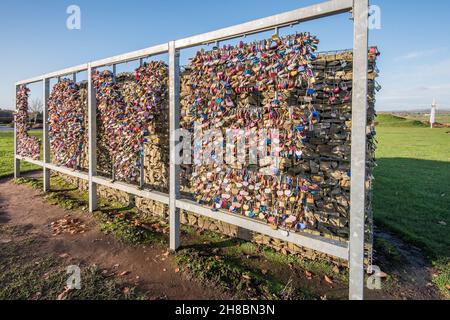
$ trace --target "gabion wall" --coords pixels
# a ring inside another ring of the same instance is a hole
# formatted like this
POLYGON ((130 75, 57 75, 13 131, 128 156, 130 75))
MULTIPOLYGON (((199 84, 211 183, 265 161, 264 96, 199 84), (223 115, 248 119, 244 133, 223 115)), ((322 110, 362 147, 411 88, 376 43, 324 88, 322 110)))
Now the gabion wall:
POLYGON ((28 106, 29 90, 24 84, 18 87, 16 94, 16 102, 15 123, 16 127, 17 149, 17 154, 21 156, 31 158, 35 160, 39 160, 40 156, 40 148, 41 144, 39 139, 35 137, 31 137, 28 133, 28 106))
MULTIPOLYGON (((275 37, 263 42, 220 48, 199 52, 181 74, 181 125, 192 132, 192 121, 200 119, 205 127, 224 128, 228 127, 281 128, 285 134, 279 138, 281 165, 274 176, 263 176, 259 170, 265 166, 261 162, 257 168, 219 166, 226 175, 207 173, 219 167, 212 164, 195 169, 191 166, 182 166, 182 190, 184 195, 216 210, 225 210, 267 222, 275 228, 318 235, 337 240, 348 240, 350 203, 350 168, 353 64, 351 51, 315 54, 317 39, 305 33, 283 38, 275 37)), ((167 68, 162 62, 152 62, 137 69, 134 74, 122 74, 115 79, 110 72, 97 73, 95 77, 98 105, 98 147, 99 169, 102 175, 111 175, 113 167, 118 180, 136 182, 142 153, 144 153, 145 183, 153 189, 167 192, 169 155, 167 68)), ((322 254, 268 237, 244 231, 239 228, 182 211, 182 223, 188 224, 265 244, 285 253, 299 254, 311 258, 327 258, 322 254)), ((371 217, 371 187, 375 148, 374 135, 376 78, 378 73, 376 66, 377 48, 371 48, 369 55, 369 85, 367 131, 368 138, 367 153, 367 251, 370 255, 372 234, 371 217)), ((167 218, 167 206, 150 200, 131 197, 121 192, 102 187, 98 189, 101 196, 124 202, 133 199, 142 212, 167 218)), ((53 157, 66 164, 82 163, 86 156, 85 129, 80 129, 80 134, 73 137, 73 142, 60 149, 68 154, 53 157)), ((74 104, 80 107, 69 116, 73 125, 81 127, 86 115, 79 100, 85 99, 83 86, 64 81, 56 91, 77 90, 63 104, 74 104)), ((62 95, 54 92, 51 99, 56 107, 62 95)), ((55 114, 64 114, 65 105, 55 108, 55 114)), ((86 183, 77 181, 82 189, 86 183)), ((67 178, 73 182, 77 179, 67 178)))

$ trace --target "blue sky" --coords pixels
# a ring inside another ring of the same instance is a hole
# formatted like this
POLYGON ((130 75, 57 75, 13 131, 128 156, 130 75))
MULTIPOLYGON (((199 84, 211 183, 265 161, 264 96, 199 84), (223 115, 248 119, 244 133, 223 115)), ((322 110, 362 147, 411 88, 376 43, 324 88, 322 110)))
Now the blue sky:
MULTIPOLYGON (((320 0, 242 0, 208 1, 204 0, 176 1, 161 0, 145 1, 131 0, 125 1, 49 0, 31 1, 1 0, 0 8, 0 108, 12 108, 13 102, 14 82, 19 80, 82 63, 201 33, 321 2, 320 0), (81 8, 81 30, 70 30, 66 29, 67 7, 74 4, 81 8)), ((423 1, 413 0, 372 0, 371 4, 381 6, 381 30, 372 30, 370 36, 370 45, 378 45, 382 55, 378 64, 382 74, 378 80, 383 87, 377 98, 377 110, 414 109, 428 107, 435 97, 440 107, 450 108, 450 23, 448 17, 450 10, 450 0, 423 1)), ((287 33, 294 31, 310 31, 321 39, 320 51, 352 48, 352 25, 347 14, 338 16, 305 23, 283 31, 287 33)), ((31 85, 32 97, 40 97, 42 92, 41 85, 31 85)), ((194 54, 193 50, 182 51, 182 62, 186 62, 188 57, 194 54)), ((131 69, 136 65, 132 63, 119 67, 119 71, 131 69)), ((268 37, 271 33, 265 33, 259 37, 268 37)))

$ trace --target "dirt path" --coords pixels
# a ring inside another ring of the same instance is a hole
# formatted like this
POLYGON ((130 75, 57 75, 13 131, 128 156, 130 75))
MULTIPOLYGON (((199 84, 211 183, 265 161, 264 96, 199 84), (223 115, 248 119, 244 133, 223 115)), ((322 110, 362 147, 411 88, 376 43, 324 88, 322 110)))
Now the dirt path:
POLYGON ((385 241, 397 252, 393 255, 386 254, 386 250, 380 250, 375 256, 383 270, 397 280, 402 286, 391 288, 391 294, 400 299, 431 300, 440 299, 439 292, 432 282, 432 278, 435 271, 427 260, 422 250, 403 241, 393 234, 375 227, 375 232, 378 242, 385 241))
POLYGON ((2 180, 0 184, 0 224, 12 226, 30 225, 29 232, 38 235, 43 244, 39 246, 39 254, 43 256, 65 256, 75 261, 81 261, 90 265, 95 264, 105 270, 114 270, 116 275, 128 273, 120 278, 129 283, 134 284, 141 290, 147 293, 148 298, 153 299, 224 299, 229 298, 219 290, 212 288, 206 288, 194 280, 189 280, 177 271, 175 264, 162 246, 138 247, 122 243, 112 236, 100 232, 95 219, 90 215, 80 211, 68 210, 45 203, 40 193, 27 186, 14 184, 9 181, 2 180), (69 213, 72 218, 79 218, 87 227, 87 231, 82 234, 71 235, 65 234, 54 236, 50 224, 55 221, 65 218, 69 213))

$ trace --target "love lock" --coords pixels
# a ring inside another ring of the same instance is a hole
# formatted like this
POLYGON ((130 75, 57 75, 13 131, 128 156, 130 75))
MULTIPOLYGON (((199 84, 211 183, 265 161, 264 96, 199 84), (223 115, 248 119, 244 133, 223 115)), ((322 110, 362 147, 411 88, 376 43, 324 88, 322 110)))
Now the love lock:
POLYGON ((37 160, 40 158, 40 140, 35 137, 33 137, 28 134, 28 112, 29 104, 28 106, 29 90, 24 84, 18 87, 16 94, 16 105, 15 122, 16 126, 17 148, 17 154, 24 157, 28 157, 37 160))

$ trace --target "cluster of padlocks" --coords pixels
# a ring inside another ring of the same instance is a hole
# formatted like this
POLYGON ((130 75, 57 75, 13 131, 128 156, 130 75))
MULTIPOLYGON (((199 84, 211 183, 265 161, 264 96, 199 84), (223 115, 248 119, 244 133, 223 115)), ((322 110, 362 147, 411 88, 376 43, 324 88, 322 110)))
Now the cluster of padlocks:
MULTIPOLYGON (((192 130, 192 124, 197 123, 203 131, 212 129, 221 130, 224 136, 229 129, 236 130, 236 139, 226 139, 233 144, 225 146, 226 158, 230 153, 242 151, 235 148, 234 141, 244 138, 246 146, 253 143, 259 156, 258 162, 250 164, 245 155, 240 161, 223 163, 219 161, 207 163, 194 159, 190 184, 195 190, 195 200, 216 210, 223 209, 267 222, 277 227, 282 225, 291 229, 305 229, 314 222, 309 215, 308 205, 320 191, 316 183, 306 178, 291 175, 287 172, 303 159, 303 150, 310 131, 318 120, 318 113, 311 103, 314 92, 315 77, 312 67, 318 42, 317 38, 307 33, 302 33, 281 38, 275 35, 271 39, 249 44, 240 43, 233 47, 214 48, 211 52, 198 52, 188 67, 182 83, 183 127, 192 130), (291 103, 300 96, 292 93, 297 89, 303 89, 301 97, 303 103, 291 103)), ((218 138, 201 139, 200 145, 203 150, 209 150, 208 145, 220 143, 218 138)), ((217 154, 202 156, 203 161, 209 157, 213 159, 217 154)), ((199 140, 194 129, 194 139, 199 140)))
POLYGON ((24 84, 18 87, 16 94, 16 104, 15 121, 16 127, 17 149, 17 154, 24 157, 28 157, 37 160, 40 158, 40 148, 41 144, 39 139, 28 134, 28 106, 29 90, 24 84))
POLYGON ((49 135, 52 156, 52 160, 55 164, 75 169, 79 169, 86 166, 87 156, 86 150, 88 141, 87 92, 86 88, 68 79, 61 79, 52 89, 48 103, 48 113, 49 135))
MULTIPOLYGON (((220 137, 204 135, 197 147, 209 153, 194 159, 194 166, 183 166, 183 190, 192 194, 195 200, 215 210, 224 210, 269 223, 275 228, 282 228, 294 231, 298 230, 338 238, 348 238, 349 226, 350 196, 351 110, 353 70, 353 56, 351 51, 315 54, 316 39, 307 33, 283 38, 278 37, 255 44, 240 44, 235 47, 214 48, 211 52, 199 52, 187 67, 182 77, 182 126, 192 131, 195 140, 197 131, 193 123, 204 131, 210 129, 221 130, 224 138, 228 129, 244 129, 240 134, 245 134, 246 148, 253 142, 260 149, 267 150, 268 159, 260 156, 257 165, 249 165, 247 154, 243 163, 222 163, 213 160, 222 159, 215 152, 217 144, 224 144, 220 137), (286 54, 296 55, 291 51, 297 52, 295 60, 285 59, 286 54), (273 135, 266 129, 278 129, 277 135, 273 135), (279 160, 275 168, 270 165, 274 158, 279 160), (212 160, 208 163, 200 163, 208 157, 212 160), (299 43, 296 51, 293 43, 299 43), (267 69, 269 73, 259 77, 267 69), (265 130, 266 135, 259 135, 265 130)), ((368 122, 368 191, 370 187, 375 148, 374 139, 374 94, 379 88, 375 81, 378 71, 376 67, 377 49, 372 47, 369 53, 369 99, 368 122)))
POLYGON ((135 181, 139 175, 140 169, 143 165, 144 151, 144 145, 153 126, 153 120, 161 110, 162 101, 167 94, 168 68, 163 62, 153 61, 137 69, 132 80, 118 82, 113 73, 109 71, 98 72, 93 75, 93 79, 96 90, 98 114, 100 119, 98 128, 101 144, 110 157, 112 164, 112 169, 116 178, 125 181, 135 181))

